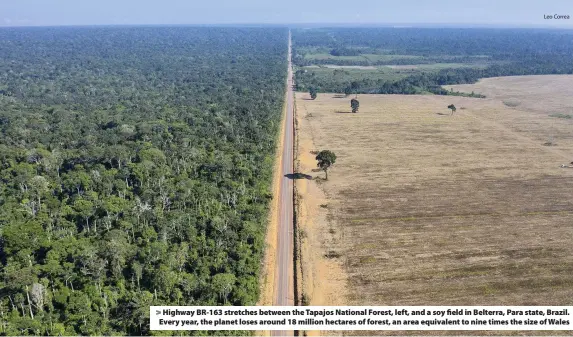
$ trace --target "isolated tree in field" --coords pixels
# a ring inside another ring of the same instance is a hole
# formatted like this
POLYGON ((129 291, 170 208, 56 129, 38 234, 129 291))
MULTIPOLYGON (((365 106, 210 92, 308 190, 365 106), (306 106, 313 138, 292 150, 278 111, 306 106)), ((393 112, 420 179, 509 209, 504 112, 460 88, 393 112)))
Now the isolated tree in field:
POLYGON ((359 101, 355 98, 354 97, 351 101, 351 105, 352 111, 353 113, 357 113, 359 108, 359 101))
POLYGON ((312 87, 309 90, 310 96, 312 100, 313 98, 313 100, 317 98, 317 92, 316 88, 312 87))
POLYGON ((451 103, 448 107, 448 109, 451 109, 451 115, 453 115, 456 110, 456 107, 452 104, 451 103))
POLYGON ((325 171, 326 176, 326 180, 328 180, 328 170, 330 166, 334 164, 336 160, 336 155, 332 152, 328 150, 325 150, 321 151, 317 154, 316 159, 318 161, 317 166, 324 171, 325 171))

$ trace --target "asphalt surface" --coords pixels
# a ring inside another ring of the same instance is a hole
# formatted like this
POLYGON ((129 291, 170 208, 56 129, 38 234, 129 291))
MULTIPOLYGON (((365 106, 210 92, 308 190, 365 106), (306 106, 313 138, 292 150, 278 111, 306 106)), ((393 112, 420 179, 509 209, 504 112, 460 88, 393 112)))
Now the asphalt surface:
MULTIPOLYGON (((293 111, 294 107, 293 78, 291 44, 291 37, 289 33, 288 70, 286 108, 286 120, 284 137, 283 141, 284 147, 282 150, 281 181, 279 191, 279 214, 277 252, 277 261, 275 277, 275 292, 273 301, 273 305, 278 306, 286 306, 293 305, 293 252, 293 181, 285 176, 293 173, 294 167, 293 155, 294 139, 293 111)), ((293 335, 293 331, 274 331, 272 335, 293 335)))

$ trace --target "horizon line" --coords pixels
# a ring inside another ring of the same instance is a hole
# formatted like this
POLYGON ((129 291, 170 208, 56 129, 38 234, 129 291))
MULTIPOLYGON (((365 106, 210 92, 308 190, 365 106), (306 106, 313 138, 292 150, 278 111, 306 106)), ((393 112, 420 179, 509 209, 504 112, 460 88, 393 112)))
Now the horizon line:
POLYGON ((377 28, 480 28, 523 29, 573 29, 573 24, 567 25, 527 24, 510 24, 488 23, 410 23, 406 22, 386 23, 325 22, 283 23, 259 23, 255 22, 249 23, 245 22, 243 23, 168 23, 164 24, 152 23, 114 23, 92 24, 67 24, 45 25, 40 24, 36 25, 0 25, 0 28, 30 28, 87 27, 161 27, 206 26, 210 27, 225 26, 235 27, 240 26, 252 26, 259 27, 264 26, 294 28, 306 28, 310 26, 309 28, 335 28, 339 27, 350 28, 361 28, 366 27, 377 28))

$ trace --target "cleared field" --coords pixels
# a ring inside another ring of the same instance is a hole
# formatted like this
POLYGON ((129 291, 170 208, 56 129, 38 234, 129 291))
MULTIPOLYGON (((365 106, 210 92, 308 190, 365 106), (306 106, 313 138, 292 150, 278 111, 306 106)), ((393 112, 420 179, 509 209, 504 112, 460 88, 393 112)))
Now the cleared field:
MULTIPOLYGON (((510 94, 495 96, 503 90, 502 79, 490 79, 468 89, 488 95, 487 99, 435 96, 359 95, 360 113, 350 114, 349 100, 330 94, 320 94, 313 102, 305 92, 297 95, 300 172, 312 176, 314 180, 299 180, 303 213, 301 227, 307 237, 306 272, 321 280, 306 285, 306 291, 320 298, 320 304, 329 304, 329 298, 348 305, 570 305, 573 292, 573 169, 559 167, 573 160, 573 120, 550 117, 547 112, 568 114, 573 90, 573 76, 536 76, 534 80, 512 78, 510 94), (333 150, 339 158, 324 182, 324 172, 313 172, 316 164, 310 151, 323 149, 333 150), (512 107, 502 101, 517 98, 520 105, 512 107), (453 103, 458 109, 452 117, 446 106, 453 103), (544 83, 551 83, 552 91, 544 92, 544 83), (325 265, 331 272, 322 274, 325 265), (549 139, 554 146, 545 146, 549 139)), ((503 334, 560 334, 554 333, 506 332, 503 334)))
POLYGON ((573 76, 567 75, 540 75, 538 76, 520 76, 489 78, 480 80, 477 84, 469 84, 445 86, 448 90, 452 87, 454 91, 467 92, 475 91, 483 94, 490 98, 503 102, 508 106, 531 112, 542 114, 562 113, 567 114, 573 113, 573 76))
POLYGON ((386 55, 382 54, 363 54, 355 56, 334 56, 328 53, 320 53, 310 54, 304 54, 304 58, 308 60, 334 60, 357 61, 367 61, 371 62, 382 61, 390 61, 398 59, 410 59, 414 60, 419 59, 423 59, 423 56, 411 55, 398 55, 390 54, 386 55))
POLYGON ((391 69, 400 70, 408 70, 431 71, 436 71, 444 69, 472 68, 478 68, 476 69, 485 68, 492 63, 487 63, 481 62, 483 63, 435 63, 423 64, 401 65, 391 65, 385 66, 391 69))
POLYGON ((374 66, 365 66, 331 65, 327 65, 329 64, 319 66, 315 65, 303 67, 309 69, 326 68, 330 69, 334 69, 367 70, 375 70, 388 71, 388 69, 397 70, 408 70, 431 71, 436 71, 444 69, 469 68, 483 68, 489 65, 486 63, 429 63, 425 64, 396 65, 374 66))
POLYGON ((340 68, 335 68, 335 66, 324 66, 320 67, 312 66, 301 68, 314 73, 319 83, 322 81, 329 81, 334 83, 338 83, 346 85, 352 81, 368 80, 373 81, 381 80, 386 81, 396 81, 406 77, 415 73, 419 73, 420 71, 416 69, 397 70, 386 67, 370 67, 358 68, 357 66, 340 68))
POLYGON ((322 68, 337 69, 350 69, 369 70, 375 70, 379 68, 375 66, 354 66, 334 65, 320 65, 322 66, 314 65, 310 65, 312 66, 307 66, 303 68, 312 69, 322 68))

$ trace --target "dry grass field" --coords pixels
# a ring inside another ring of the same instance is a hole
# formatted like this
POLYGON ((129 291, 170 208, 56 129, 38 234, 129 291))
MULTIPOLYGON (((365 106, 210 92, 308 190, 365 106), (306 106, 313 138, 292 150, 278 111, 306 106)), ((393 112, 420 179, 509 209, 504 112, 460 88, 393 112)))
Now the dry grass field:
POLYGON ((523 76, 505 77, 482 79, 478 83, 461 85, 445 86, 448 90, 453 87, 454 91, 469 92, 474 91, 485 95, 490 98, 504 102, 510 106, 514 105, 522 110, 531 112, 544 113, 560 112, 567 114, 573 114, 573 99, 571 98, 573 93, 573 77, 565 75, 544 75, 540 76, 523 76))
POLYGON ((573 298, 573 169, 559 166, 573 161, 573 119, 549 117, 552 113, 572 114, 573 76, 529 76, 488 79, 473 85, 455 86, 455 90, 475 91, 487 95, 486 99, 438 96, 359 95, 360 113, 351 114, 349 99, 322 92, 314 102, 304 93, 297 93, 297 104, 300 171, 314 178, 297 181, 301 195, 301 229, 305 234, 303 253, 308 280, 303 288, 314 304, 383 305, 572 305, 573 298), (325 182, 323 172, 315 172, 316 163, 312 150, 330 149, 339 157, 325 182), (453 103, 458 109, 452 117, 446 107, 453 103))

